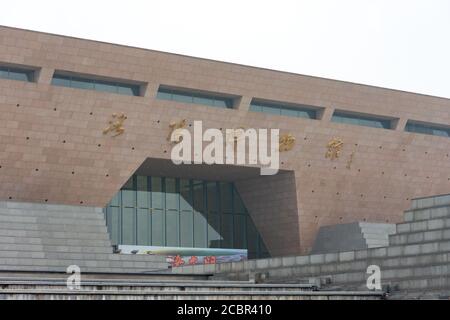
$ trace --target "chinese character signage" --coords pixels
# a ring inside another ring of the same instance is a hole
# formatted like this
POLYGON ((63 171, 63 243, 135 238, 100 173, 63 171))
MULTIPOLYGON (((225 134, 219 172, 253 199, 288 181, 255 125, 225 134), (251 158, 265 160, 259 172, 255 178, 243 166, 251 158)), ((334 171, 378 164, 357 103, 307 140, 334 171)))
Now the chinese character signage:
POLYGON ((193 265, 212 264, 216 264, 230 262, 237 262, 247 260, 248 254, 247 249, 227 249, 205 248, 193 248, 171 247, 141 246, 123 245, 119 245, 119 250, 121 254, 136 254, 161 255, 167 257, 167 261, 174 267, 193 265))

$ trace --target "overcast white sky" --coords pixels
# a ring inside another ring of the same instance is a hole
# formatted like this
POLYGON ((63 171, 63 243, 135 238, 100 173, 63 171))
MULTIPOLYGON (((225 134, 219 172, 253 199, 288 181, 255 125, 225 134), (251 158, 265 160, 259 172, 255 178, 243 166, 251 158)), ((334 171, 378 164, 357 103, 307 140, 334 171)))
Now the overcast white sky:
POLYGON ((450 98, 450 0, 282 0, 273 1, 257 0, 67 0, 63 1, 47 0, 14 0, 2 2, 0 12, 0 24, 5 25, 122 44, 256 66, 422 93, 450 98))

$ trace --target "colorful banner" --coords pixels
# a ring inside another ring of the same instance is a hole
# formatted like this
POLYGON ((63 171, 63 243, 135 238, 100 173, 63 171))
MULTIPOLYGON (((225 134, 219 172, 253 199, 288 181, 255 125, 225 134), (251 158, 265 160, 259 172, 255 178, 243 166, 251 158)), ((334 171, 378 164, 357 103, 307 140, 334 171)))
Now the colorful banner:
POLYGON ((248 251, 245 249, 227 249, 205 248, 194 248, 172 247, 144 246, 123 245, 119 245, 118 248, 121 254, 138 254, 159 255, 166 256, 167 260, 173 267, 177 267, 189 265, 214 264, 230 262, 237 262, 247 260, 248 256, 248 251))

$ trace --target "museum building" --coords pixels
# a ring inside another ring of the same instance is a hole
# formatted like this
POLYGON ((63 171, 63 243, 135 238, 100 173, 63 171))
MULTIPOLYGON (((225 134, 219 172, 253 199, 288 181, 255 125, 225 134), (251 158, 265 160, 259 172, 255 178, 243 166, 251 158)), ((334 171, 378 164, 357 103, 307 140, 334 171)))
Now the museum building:
POLYGON ((411 199, 430 195, 450 193, 450 100, 442 98, 352 83, 271 70, 89 40, 5 27, 0 27, 0 201, 15 203, 48 204, 100 208, 112 245, 210 249, 246 249, 250 258, 303 254, 310 252, 318 230, 322 226, 361 221, 391 223, 399 222, 411 199), (191 130, 194 121, 202 121, 204 127, 217 129, 256 128, 280 129, 280 136, 290 136, 290 147, 280 150, 280 171, 275 175, 262 176, 256 165, 173 164, 170 157, 172 144, 167 138, 176 126, 191 130))

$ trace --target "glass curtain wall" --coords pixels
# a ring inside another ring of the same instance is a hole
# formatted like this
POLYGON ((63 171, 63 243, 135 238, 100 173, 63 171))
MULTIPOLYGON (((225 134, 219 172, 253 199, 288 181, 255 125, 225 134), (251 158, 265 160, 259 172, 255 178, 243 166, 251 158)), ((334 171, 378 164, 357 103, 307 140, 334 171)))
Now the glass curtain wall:
POLYGON ((233 183, 162 177, 154 177, 134 175, 115 196, 105 209, 107 225, 113 244, 155 246, 209 248, 248 249, 249 258, 260 258, 269 256, 268 252, 233 183))

